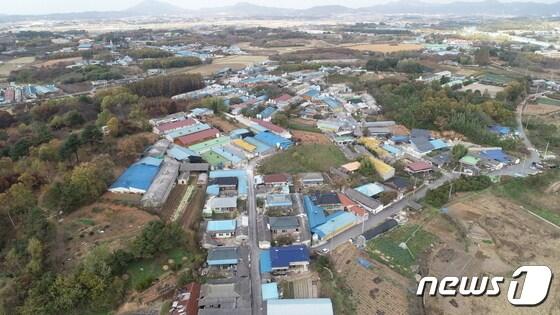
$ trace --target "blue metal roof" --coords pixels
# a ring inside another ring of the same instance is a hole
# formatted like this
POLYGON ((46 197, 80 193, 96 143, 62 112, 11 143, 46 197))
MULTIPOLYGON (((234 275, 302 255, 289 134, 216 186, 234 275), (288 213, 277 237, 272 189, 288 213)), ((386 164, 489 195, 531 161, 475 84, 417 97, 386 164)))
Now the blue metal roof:
POLYGON ((243 139, 245 140, 245 141, 255 146, 256 146, 256 150, 259 154, 260 153, 266 152, 272 149, 272 147, 258 140, 253 137, 247 137, 243 139))
POLYGON ((133 164, 111 185, 110 189, 115 189, 120 188, 125 189, 148 190, 160 167, 162 160, 160 159, 150 157, 146 157, 141 160, 133 164))
POLYGON ((271 262, 272 268, 288 268, 291 263, 300 262, 309 262, 309 249, 304 245, 291 245, 293 246, 278 247, 274 247, 270 248, 270 252, 271 262))
POLYGON ((402 151, 398 148, 394 146, 387 144, 383 144, 382 148, 387 151, 393 155, 396 155, 401 153, 402 151))
POLYGON ((214 221, 208 221, 207 227, 207 231, 209 232, 224 231, 234 231, 236 228, 236 220, 216 220, 214 221))
POLYGON ((270 106, 261 111, 259 115, 260 115, 262 119, 268 118, 272 116, 277 110, 276 108, 270 106))
POLYGON ((167 151, 167 155, 179 161, 187 160, 191 156, 195 156, 199 157, 200 155, 194 151, 177 145, 174 145, 167 151))
POLYGON ((436 140, 431 140, 430 143, 434 148, 434 150, 436 150, 446 148, 448 147, 448 144, 444 141, 440 139, 434 139, 436 140))
POLYGON ((511 133, 512 131, 510 127, 503 126, 498 124, 490 126, 489 125, 488 130, 491 132, 500 135, 507 135, 511 133))
POLYGON ((331 299, 327 298, 306 298, 304 299, 275 299, 267 301, 267 315, 290 315, 295 314, 318 315, 334 315, 331 299))
POLYGON ((235 155, 223 149, 225 148, 222 147, 215 147, 211 150, 215 153, 230 161, 235 164, 241 163, 242 159, 235 155))
POLYGON ((391 140, 396 143, 404 142, 408 142, 409 141, 409 137, 407 136, 394 136, 390 138, 392 139, 391 140))
POLYGON ((269 207, 291 207, 292 205, 292 200, 289 194, 267 194, 266 199, 266 205, 269 207))
POLYGON ((231 177, 237 177, 238 179, 238 191, 240 195, 247 195, 248 188, 248 184, 247 173, 245 170, 239 170, 234 169, 230 170, 219 170, 211 171, 209 175, 210 178, 231 177))
POLYGON ((306 96, 314 98, 319 96, 320 95, 320 91, 316 89, 311 89, 304 93, 305 97, 306 96))
POLYGON ((315 227, 325 223, 326 219, 325 213, 323 208, 314 204, 309 196, 305 196, 303 197, 304 201, 304 207, 306 211, 308 219, 308 222, 310 229, 316 228, 315 227))
POLYGON ((369 183, 355 188, 355 190, 356 190, 365 195, 369 197, 372 197, 384 191, 384 187, 376 183, 369 183))
POLYGON ((263 301, 265 301, 273 299, 278 299, 279 295, 277 283, 273 282, 271 283, 266 283, 261 285, 261 289, 263 301))
POLYGON ((349 212, 341 211, 337 211, 326 218, 326 222, 323 224, 316 227, 311 231, 316 234, 321 238, 323 238, 326 236, 337 233, 341 230, 354 224, 357 222, 357 217, 353 214, 349 212))
POLYGON ((263 273, 268 273, 272 271, 272 267, 270 251, 269 250, 265 250, 260 252, 260 272, 263 273))
POLYGON ((499 162, 506 163, 508 163, 512 161, 511 157, 501 150, 499 149, 496 149, 492 150, 486 150, 481 152, 481 156, 482 156, 489 159, 495 160, 499 162))
POLYGON ((250 132, 248 129, 244 128, 239 128, 241 129, 236 129, 231 131, 229 136, 230 136, 231 139, 235 139, 241 137, 241 135, 242 135, 246 134, 250 132))
POLYGON ((166 134, 166 137, 172 138, 173 139, 181 137, 187 135, 199 132, 204 130, 211 129, 211 127, 207 124, 203 123, 201 124, 197 124, 181 128, 170 132, 166 134))
POLYGON ((219 194, 219 189, 220 189, 219 185, 209 185, 208 187, 207 185, 206 193, 209 195, 218 196, 219 194))
POLYGON ((264 143, 272 147, 279 147, 282 149, 286 149, 292 146, 293 142, 288 139, 282 137, 270 132, 261 132, 255 135, 255 139, 264 143))

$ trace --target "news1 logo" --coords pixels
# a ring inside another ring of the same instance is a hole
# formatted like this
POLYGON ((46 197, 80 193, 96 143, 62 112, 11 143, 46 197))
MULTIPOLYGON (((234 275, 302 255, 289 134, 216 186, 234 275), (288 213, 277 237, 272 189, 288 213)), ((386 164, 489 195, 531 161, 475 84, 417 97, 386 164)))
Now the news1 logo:
MULTIPOLYGON (((507 294, 508 301, 513 305, 518 306, 535 306, 541 304, 546 298, 550 288, 553 275, 549 267, 545 266, 522 266, 515 270, 512 275, 512 281, 510 282, 507 294), (519 281, 525 274, 523 284, 521 287, 519 281)), ((419 296, 423 296, 429 283, 429 288, 428 295, 433 296, 437 294, 444 296, 455 296, 458 294, 464 296, 498 296, 501 291, 500 284, 504 282, 504 277, 456 277, 448 276, 439 280, 434 277, 425 277, 420 280, 416 294, 419 296)))

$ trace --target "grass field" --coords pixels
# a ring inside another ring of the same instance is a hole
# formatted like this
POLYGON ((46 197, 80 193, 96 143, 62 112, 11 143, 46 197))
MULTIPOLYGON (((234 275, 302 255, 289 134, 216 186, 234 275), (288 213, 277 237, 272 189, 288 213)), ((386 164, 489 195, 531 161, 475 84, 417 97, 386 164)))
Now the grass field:
POLYGON ((0 64, 0 77, 7 77, 10 73, 11 71, 16 70, 23 66, 27 65, 34 62, 36 58, 32 57, 20 57, 22 58, 18 58, 7 61, 2 64, 0 64))
POLYGON ((176 264, 183 263, 183 257, 187 257, 191 262, 192 257, 185 249, 174 249, 156 259, 147 259, 132 263, 128 268, 127 273, 130 277, 130 284, 132 288, 136 288, 137 285, 147 279, 155 280, 164 273, 163 266, 168 264, 168 259, 173 259, 176 264))
POLYGON ((420 50, 423 48, 421 45, 413 44, 360 44, 356 45, 351 45, 346 47, 348 48, 360 51, 372 51, 377 52, 388 53, 404 51, 415 51, 420 50))
POLYGON ((539 104, 548 105, 560 106, 560 100, 550 98, 546 97, 541 97, 537 99, 537 103, 539 104))
POLYGON ((323 172, 328 170, 332 167, 337 167, 347 162, 343 154, 335 145, 329 144, 307 144, 293 147, 286 151, 279 153, 264 160, 258 168, 261 173, 267 174, 283 172, 288 173, 315 172, 323 172))
POLYGON ((204 76, 213 74, 225 68, 230 68, 237 71, 249 66, 260 63, 265 61, 269 58, 265 56, 245 55, 241 55, 237 56, 229 56, 227 57, 214 59, 212 63, 193 67, 189 67, 177 70, 177 72, 194 73, 199 73, 204 76))
POLYGON ((375 259, 387 265, 401 274, 408 276, 412 275, 411 266, 415 264, 417 256, 426 250, 433 243, 437 240, 436 236, 422 229, 419 225, 413 224, 404 225, 368 242, 367 251, 371 258, 375 259), (398 246, 405 241, 410 251, 411 252, 398 246))

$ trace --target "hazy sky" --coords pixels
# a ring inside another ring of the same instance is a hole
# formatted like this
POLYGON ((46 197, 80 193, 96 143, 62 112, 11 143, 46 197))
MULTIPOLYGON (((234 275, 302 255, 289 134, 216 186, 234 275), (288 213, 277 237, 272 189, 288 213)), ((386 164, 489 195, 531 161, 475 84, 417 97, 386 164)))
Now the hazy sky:
MULTIPOLYGON (((0 0, 0 2, 5 2, 0 13, 5 14, 36 14, 57 13, 90 11, 100 11, 123 10, 138 3, 142 0, 0 0)), ((281 0, 210 0, 204 1, 182 0, 162 0, 185 8, 197 9, 203 7, 213 7, 227 5, 231 5, 240 2, 248 2, 263 5, 280 7, 305 8, 317 5, 324 5, 341 4, 350 7, 357 7, 389 2, 389 0, 281 0)), ((450 0, 423 0, 426 2, 450 2, 450 0)), ((554 0, 542 0, 541 2, 554 2, 554 0)), ((513 0, 500 0, 504 2, 509 2, 513 0)))

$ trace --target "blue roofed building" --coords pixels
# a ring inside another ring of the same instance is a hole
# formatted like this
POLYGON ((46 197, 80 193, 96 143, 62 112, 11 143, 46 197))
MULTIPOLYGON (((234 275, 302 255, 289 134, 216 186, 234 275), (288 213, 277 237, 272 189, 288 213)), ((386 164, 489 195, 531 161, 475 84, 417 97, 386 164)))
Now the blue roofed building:
POLYGON ((208 266, 214 266, 223 268, 227 268, 238 264, 239 259, 238 248, 236 247, 215 247, 217 248, 212 248, 208 251, 207 262, 208 266))
POLYGON ((383 186, 377 183, 369 183, 355 188, 357 191, 369 197, 373 197, 381 193, 385 190, 383 186))
POLYGON ((504 164, 508 164, 513 162, 513 159, 501 149, 493 149, 491 150, 485 150, 480 152, 480 156, 489 160, 493 160, 504 164))
POLYGON ((391 155, 395 156, 399 156, 403 154, 402 150, 396 147, 386 143, 382 145, 382 148, 386 151, 390 153, 391 155))
POLYGON ((277 135, 271 132, 261 132, 257 134, 256 134, 254 138, 259 141, 260 141, 269 146, 274 148, 278 148, 284 150, 290 148, 293 144, 294 143, 290 140, 277 135))
POLYGON ((275 107, 270 106, 268 107, 267 107, 262 111, 258 114, 257 113, 257 118, 269 121, 270 120, 272 116, 277 110, 275 107))
POLYGON ((258 140, 253 137, 247 137, 243 140, 255 146, 256 150, 259 154, 264 155, 274 152, 274 147, 268 145, 258 140))
POLYGON ((444 149, 448 148, 448 144, 444 141, 440 139, 433 139, 435 140, 430 140, 430 144, 433 146, 433 150, 437 150, 444 149))
POLYGON ((329 298, 310 298, 308 299, 274 299, 267 301, 267 315, 334 315, 332 303, 329 298))
POLYGON ((241 129, 236 129, 231 131, 229 135, 230 138, 233 139, 238 139, 243 138, 246 136, 250 135, 251 133, 248 129, 244 128, 239 128, 241 129))
POLYGON ((488 130, 493 133, 501 137, 505 137, 511 135, 513 132, 512 128, 498 124, 496 124, 488 127, 488 130))
POLYGON ((303 196, 304 204, 304 208, 306 212, 310 229, 312 229, 326 222, 326 218, 324 209, 314 204, 309 196, 303 196))
POLYGON ((237 177, 238 181, 238 186, 237 190, 238 190, 239 197, 246 197, 248 192, 248 181, 247 174, 246 170, 242 169, 232 169, 230 170, 215 170, 210 172, 209 177, 211 179, 221 178, 226 177, 237 177))
POLYGON ((167 151, 167 155, 179 161, 189 160, 189 157, 200 157, 200 154, 192 150, 176 145, 173 144, 167 151))
POLYGON ((157 174, 163 161, 164 160, 150 157, 146 157, 131 165, 110 187, 108 191, 116 193, 131 193, 144 194, 149 188, 157 174))
POLYGON ((290 194, 267 194, 265 201, 265 207, 268 208, 291 208, 292 206, 292 200, 290 194))
POLYGON ((309 250, 306 245, 290 245, 292 246, 276 247, 272 247, 269 249, 271 261, 272 272, 279 271, 298 270, 302 271, 306 271, 308 267, 310 259, 310 255, 309 250))
POLYGON ((349 212, 341 211, 337 211, 327 217, 325 223, 315 227, 311 230, 316 237, 321 240, 328 239, 352 226, 358 222, 358 218, 353 213, 349 212))
POLYGON ((279 298, 279 295, 278 286, 276 282, 272 282, 270 283, 266 283, 261 285, 262 298, 264 302, 265 301, 279 298))
POLYGON ((232 163, 232 164, 236 165, 240 164, 243 160, 236 155, 232 154, 232 153, 225 150, 224 149, 223 147, 216 147, 212 148, 212 152, 213 152, 224 158, 232 163))
POLYGON ((263 273, 270 273, 272 270, 272 265, 270 251, 268 250, 264 250, 260 252, 260 272, 263 273))
POLYGON ((237 225, 235 220, 214 220, 212 221, 208 221, 206 231, 208 235, 213 238, 229 238, 234 236, 237 225))

